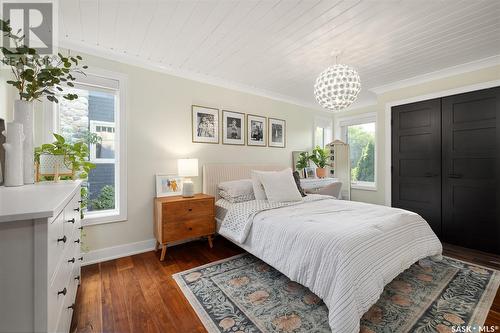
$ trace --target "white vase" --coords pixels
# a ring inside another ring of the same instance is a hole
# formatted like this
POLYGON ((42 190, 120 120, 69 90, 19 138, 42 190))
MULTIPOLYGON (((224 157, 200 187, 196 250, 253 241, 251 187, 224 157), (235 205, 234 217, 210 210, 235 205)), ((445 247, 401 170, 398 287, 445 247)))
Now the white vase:
POLYGON ((16 100, 14 103, 14 122, 19 123, 23 125, 23 131, 25 138, 23 145, 23 174, 24 184, 34 184, 34 172, 35 174, 34 166, 33 125, 33 117, 34 103, 21 100, 16 100))
POLYGON ((6 141, 3 145, 5 152, 5 164, 4 186, 21 186, 24 184, 23 169, 23 142, 25 138, 23 131, 23 125, 15 122, 7 123, 7 129, 1 133, 6 137, 6 141))

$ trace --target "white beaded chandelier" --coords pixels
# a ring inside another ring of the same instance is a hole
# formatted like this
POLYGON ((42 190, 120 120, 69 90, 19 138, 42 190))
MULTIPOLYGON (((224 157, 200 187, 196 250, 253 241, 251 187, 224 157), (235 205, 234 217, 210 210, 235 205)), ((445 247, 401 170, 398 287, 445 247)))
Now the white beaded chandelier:
POLYGON ((351 66, 343 64, 336 64, 333 66, 329 67, 320 74, 316 80, 314 87, 314 95, 319 104, 324 108, 332 111, 336 111, 344 109, 350 106, 356 99, 361 89, 360 77, 356 70, 351 66))

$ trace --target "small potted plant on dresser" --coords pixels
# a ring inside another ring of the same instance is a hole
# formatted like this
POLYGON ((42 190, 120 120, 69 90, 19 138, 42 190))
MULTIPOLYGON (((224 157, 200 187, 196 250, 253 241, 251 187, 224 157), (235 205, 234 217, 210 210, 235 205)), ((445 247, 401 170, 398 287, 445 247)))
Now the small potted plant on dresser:
POLYGON ((321 146, 316 146, 313 150, 311 155, 310 156, 310 160, 315 164, 317 168, 316 170, 316 174, 318 178, 325 178, 327 175, 327 171, 326 167, 328 163, 328 154, 329 156, 328 150, 325 149, 320 147, 321 146))

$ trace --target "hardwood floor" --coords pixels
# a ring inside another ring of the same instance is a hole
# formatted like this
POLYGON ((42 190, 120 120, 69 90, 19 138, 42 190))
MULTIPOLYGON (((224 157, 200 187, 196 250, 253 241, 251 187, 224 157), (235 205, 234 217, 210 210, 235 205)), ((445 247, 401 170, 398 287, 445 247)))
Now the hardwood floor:
MULTIPOLYGON (((71 332, 85 333, 96 332, 156 332, 175 333, 207 332, 171 276, 175 273, 235 255, 244 251, 220 236, 214 240, 214 246, 211 250, 205 241, 192 242, 168 248, 166 260, 162 262, 158 261, 160 253, 149 252, 83 267, 82 272, 82 284, 78 291, 76 308, 73 319, 71 332)), ((456 246, 445 245, 444 255, 487 266, 500 270, 500 256, 486 254, 478 251, 464 249, 456 246)), ((485 325, 500 325, 500 292, 497 293, 485 325)))

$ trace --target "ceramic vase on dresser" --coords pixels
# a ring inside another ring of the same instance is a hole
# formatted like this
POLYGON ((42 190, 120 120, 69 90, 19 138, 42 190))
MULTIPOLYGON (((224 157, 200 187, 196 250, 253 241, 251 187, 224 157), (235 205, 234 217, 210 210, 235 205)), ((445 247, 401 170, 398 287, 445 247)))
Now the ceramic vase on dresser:
POLYGON ((14 103, 14 122, 22 124, 23 131, 25 138, 23 145, 23 174, 24 184, 34 184, 34 157, 33 134, 33 116, 34 104, 35 103, 21 100, 16 100, 14 103))
POLYGON ((7 123, 7 129, 1 133, 6 137, 6 141, 3 145, 5 152, 5 159, 6 165, 5 164, 4 186, 21 186, 24 184, 23 169, 23 144, 25 137, 23 133, 23 125, 15 122, 7 123))

